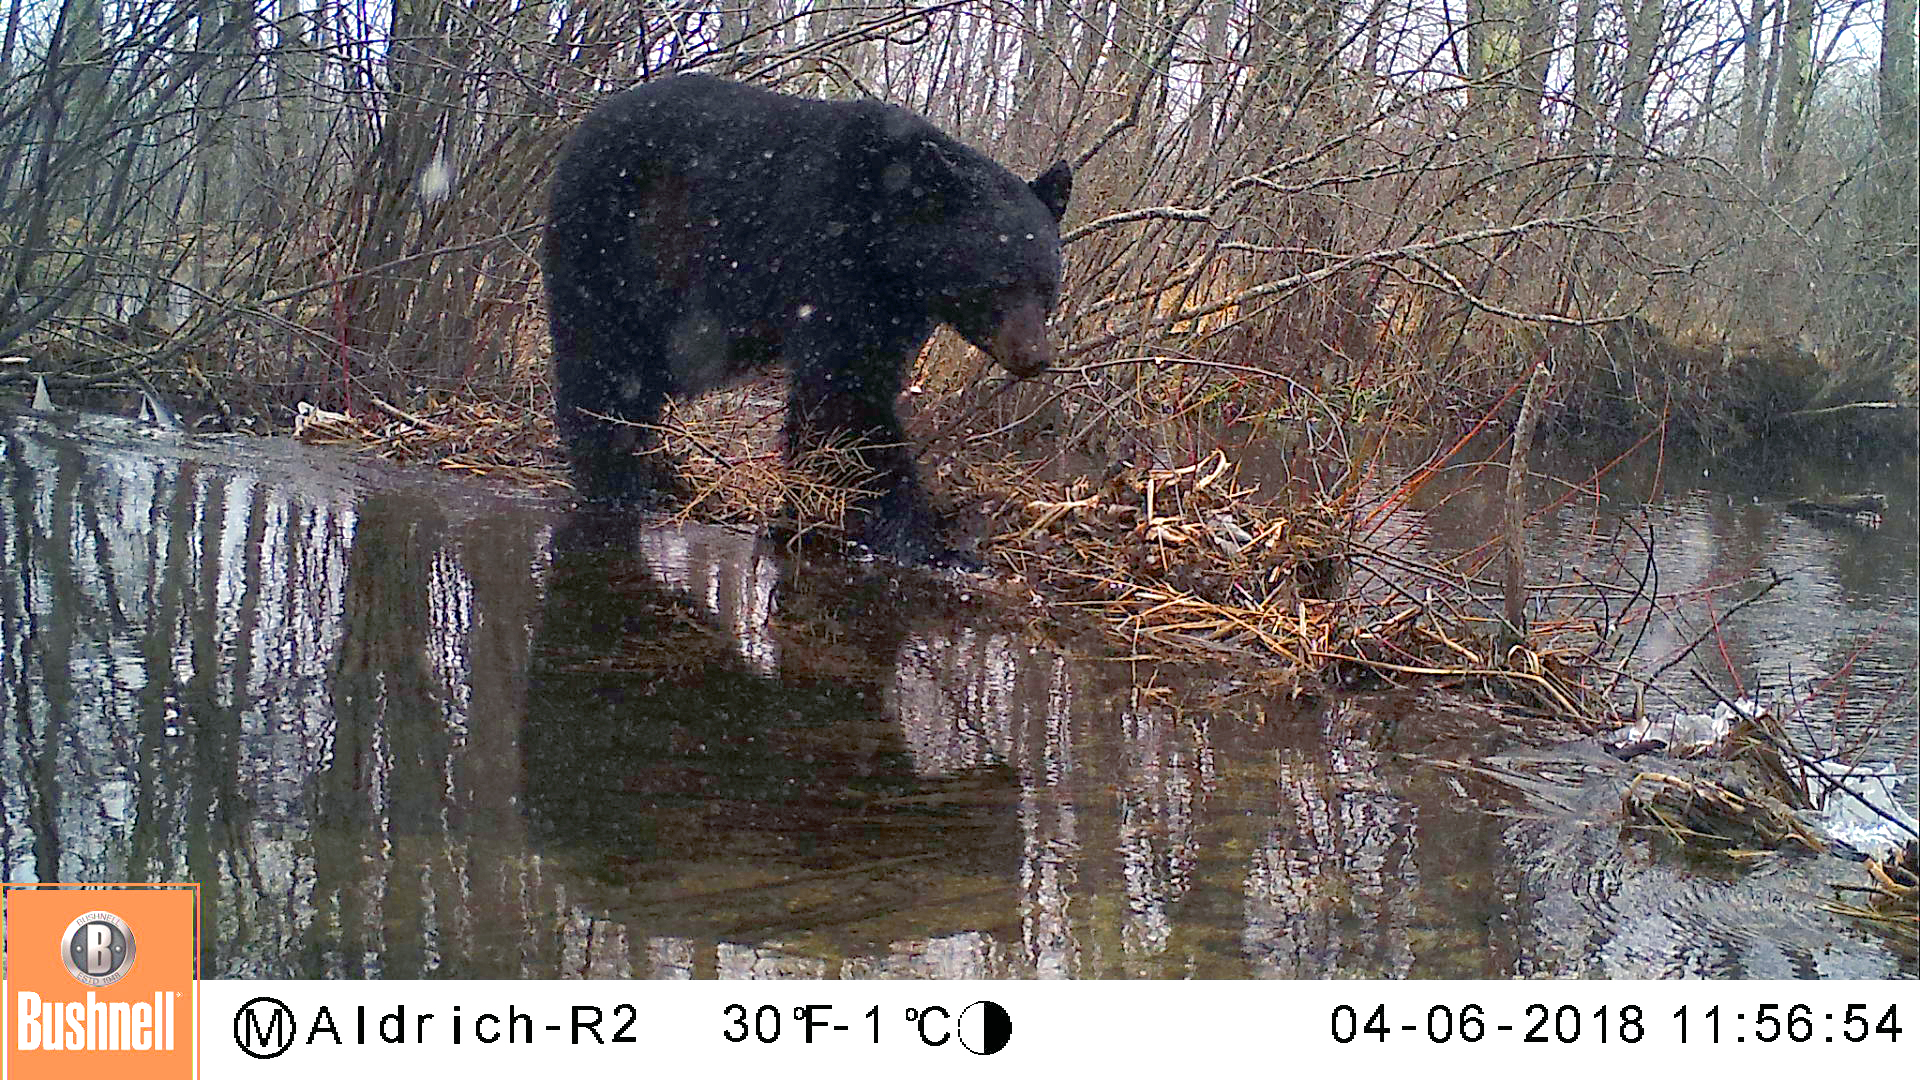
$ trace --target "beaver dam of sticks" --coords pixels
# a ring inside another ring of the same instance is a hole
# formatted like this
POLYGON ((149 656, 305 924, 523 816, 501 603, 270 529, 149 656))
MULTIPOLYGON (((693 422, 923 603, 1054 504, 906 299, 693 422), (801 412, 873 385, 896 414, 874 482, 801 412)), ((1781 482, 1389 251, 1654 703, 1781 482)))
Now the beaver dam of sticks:
MULTIPOLYGON (((1047 637, 1097 633, 1126 661, 1204 664, 1243 689, 1301 691, 1311 679, 1452 682, 1586 731, 1607 724, 1602 696, 1580 679, 1591 619, 1534 625, 1524 642, 1502 632, 1497 612, 1478 619, 1395 589, 1362 599, 1346 588, 1353 569, 1376 556, 1347 540, 1351 510, 1336 499, 1302 504, 1262 499, 1224 448, 1180 466, 1117 465, 1098 474, 1045 479, 1039 465, 965 449, 925 455, 922 471, 936 498, 963 508, 956 534, 979 537, 976 556, 990 572, 969 591, 1001 594, 1010 612, 1047 637)), ((661 423, 665 446, 691 490, 678 519, 774 529, 797 540, 834 536, 858 490, 859 461, 851 451, 824 451, 790 469, 779 451, 780 394, 758 382, 672 408, 661 423)), ((474 401, 413 413, 378 401, 361 419, 303 406, 295 434, 309 443, 342 445, 399 461, 561 490, 567 474, 545 413, 474 401)), ((1460 573, 1426 566, 1419 573, 1472 586, 1460 573)))

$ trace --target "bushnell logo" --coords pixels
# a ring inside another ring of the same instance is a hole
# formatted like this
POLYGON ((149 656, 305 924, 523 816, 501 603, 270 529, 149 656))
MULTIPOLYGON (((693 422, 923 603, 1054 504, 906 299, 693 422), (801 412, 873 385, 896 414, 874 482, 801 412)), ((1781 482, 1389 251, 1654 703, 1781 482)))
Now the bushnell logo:
POLYGON ((0 1071, 9 1080, 193 1080, 198 1074, 199 887, 190 883, 0 883, 0 919, 6 947, 5 1007, 0 1013, 0 1071))
POLYGON ((135 939, 131 928, 125 920, 110 912, 97 910, 85 913, 69 923, 61 938, 66 970, 78 981, 91 987, 106 987, 126 977, 134 962, 136 953, 135 939))

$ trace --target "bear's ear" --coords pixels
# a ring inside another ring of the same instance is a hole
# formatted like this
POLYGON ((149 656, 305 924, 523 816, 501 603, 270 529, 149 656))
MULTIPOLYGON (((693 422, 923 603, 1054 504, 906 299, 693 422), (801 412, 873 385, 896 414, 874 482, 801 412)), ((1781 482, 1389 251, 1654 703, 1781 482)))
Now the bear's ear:
POLYGON ((1064 161, 1060 161, 1028 184, 1033 192, 1048 209, 1057 223, 1062 219, 1071 194, 1072 174, 1070 166, 1064 161))

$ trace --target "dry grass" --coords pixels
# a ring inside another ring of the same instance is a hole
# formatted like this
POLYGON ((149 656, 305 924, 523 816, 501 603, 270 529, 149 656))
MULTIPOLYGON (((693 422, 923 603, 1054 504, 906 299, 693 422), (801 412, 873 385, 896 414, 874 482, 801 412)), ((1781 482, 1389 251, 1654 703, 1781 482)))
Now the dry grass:
POLYGON ((785 460, 779 432, 785 391, 779 379, 769 378, 710 395, 694 403, 673 403, 658 426, 662 444, 658 452, 670 456, 692 494, 675 513, 675 519, 760 527, 777 521, 796 543, 811 536, 844 537, 849 509, 870 492, 864 485, 867 472, 856 448, 834 445, 812 449, 791 465, 785 460))

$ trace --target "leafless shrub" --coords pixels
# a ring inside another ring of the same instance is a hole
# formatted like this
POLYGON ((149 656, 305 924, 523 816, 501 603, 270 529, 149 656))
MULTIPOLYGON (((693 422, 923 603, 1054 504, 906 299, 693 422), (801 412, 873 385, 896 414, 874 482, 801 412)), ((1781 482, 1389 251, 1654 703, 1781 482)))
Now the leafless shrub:
MULTIPOLYGON (((1225 414, 1324 408, 1327 391, 1389 393, 1409 403, 1486 398, 1559 343, 1632 317, 1691 347, 1774 340, 1818 356, 1826 372, 1818 404, 1862 393, 1912 393, 1914 378, 1913 2, 1583 0, 1452 7, 1400 0, 1347 5, 1305 0, 965 0, 926 4, 744 0, 722 5, 620 5, 598 0, 439 0, 407 5, 301 0, 210 7, 173 0, 24 0, 11 6, 0 62, 0 346, 34 359, 6 377, 49 376, 57 387, 161 384, 230 412, 287 414, 299 400, 353 411, 427 392, 493 395, 545 367, 534 258, 548 162, 569 125, 602 94, 672 70, 705 69, 819 96, 871 94, 911 106, 1030 174, 1061 156, 1078 166, 1067 292, 1057 323, 1077 371, 1054 403, 1071 430, 1093 429, 1127 399, 1134 424, 1216 407, 1225 414), (1163 361, 1177 377, 1144 379, 1131 358, 1163 361)), ((950 347, 929 356, 925 385, 958 390, 975 363, 950 347)), ((997 425, 1034 403, 1009 394, 988 410, 997 425)))

